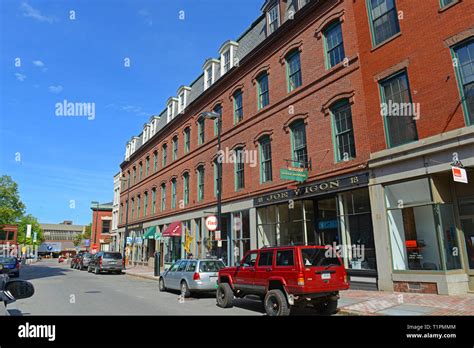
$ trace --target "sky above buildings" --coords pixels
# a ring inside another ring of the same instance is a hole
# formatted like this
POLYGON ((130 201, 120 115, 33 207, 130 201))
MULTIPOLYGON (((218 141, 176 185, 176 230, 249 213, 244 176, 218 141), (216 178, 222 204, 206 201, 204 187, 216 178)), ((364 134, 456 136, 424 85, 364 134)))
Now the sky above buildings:
POLYGON ((134 135, 138 135, 151 115, 158 114, 164 109, 167 98, 174 95, 181 85, 189 85, 202 71, 202 66, 206 58, 217 57, 221 44, 228 39, 237 39, 259 15, 263 1, 257 0, 232 1, 226 0, 100 0, 93 1, 62 0, 21 1, 0 0, 0 175, 9 174, 19 185, 21 197, 27 207, 27 211, 43 222, 55 223, 72 219, 77 225, 91 222, 90 201, 109 202, 113 200, 113 177, 118 171, 124 156, 126 142, 134 135), (88 103, 89 109, 68 108, 75 103, 88 103))

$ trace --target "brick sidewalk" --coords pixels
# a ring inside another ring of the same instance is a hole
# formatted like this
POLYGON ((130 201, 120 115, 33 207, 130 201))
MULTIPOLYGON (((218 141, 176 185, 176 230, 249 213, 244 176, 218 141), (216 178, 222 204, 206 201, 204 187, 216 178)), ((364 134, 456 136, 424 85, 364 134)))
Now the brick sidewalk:
MULTIPOLYGON (((398 292, 367 291, 361 290, 348 290, 340 292, 339 308, 341 312, 345 313, 363 315, 438 315, 442 316, 453 315, 461 315, 474 316, 474 294, 454 296, 427 294, 404 293, 398 292)), ((155 277, 153 268, 144 266, 128 266, 124 272, 128 275, 157 281, 159 277, 155 277)))

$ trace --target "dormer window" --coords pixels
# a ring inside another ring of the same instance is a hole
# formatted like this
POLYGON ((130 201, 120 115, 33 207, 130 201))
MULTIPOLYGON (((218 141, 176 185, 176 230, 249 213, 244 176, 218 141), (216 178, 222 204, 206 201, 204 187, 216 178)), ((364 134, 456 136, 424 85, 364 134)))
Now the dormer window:
POLYGON ((268 34, 270 34, 274 32, 279 26, 279 6, 278 2, 276 2, 268 9, 267 14, 267 20, 268 34))
POLYGON ((167 104, 167 123, 168 123, 176 116, 177 112, 178 99, 176 98, 169 98, 167 104))
POLYGON ((183 113, 187 105, 189 97, 189 94, 191 90, 191 88, 186 86, 183 86, 179 88, 178 93, 178 113, 183 113))
POLYGON ((208 88, 216 81, 217 77, 216 77, 219 61, 220 60, 214 59, 208 59, 204 65, 203 69, 204 71, 204 89, 208 88))
POLYGON ((238 47, 238 43, 230 40, 223 44, 220 50, 221 73, 221 77, 223 75, 231 69, 235 64, 236 48, 238 47))

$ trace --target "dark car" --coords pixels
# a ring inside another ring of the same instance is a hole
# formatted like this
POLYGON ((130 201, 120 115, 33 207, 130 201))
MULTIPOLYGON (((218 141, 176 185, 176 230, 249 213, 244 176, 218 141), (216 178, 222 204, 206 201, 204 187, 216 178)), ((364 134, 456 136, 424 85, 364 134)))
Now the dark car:
POLYGON ((318 314, 334 314, 337 310, 339 291, 348 289, 349 285, 345 268, 341 259, 334 249, 321 246, 284 246, 280 247, 271 247, 247 252, 237 267, 230 267, 219 269, 217 296, 217 304, 222 308, 232 307, 234 296, 242 298, 248 295, 258 295, 263 301, 267 315, 289 315, 291 306, 296 305, 312 307, 318 314))
POLYGON ((11 277, 19 277, 20 273, 20 263, 16 257, 4 257, 0 256, 0 264, 2 264, 3 268, 3 273, 4 273, 8 274, 13 276, 11 277))
POLYGON ((122 273, 123 265, 123 261, 122 256, 120 252, 107 252, 101 251, 95 254, 94 254, 89 263, 88 268, 88 272, 92 272, 92 271, 96 274, 103 272, 115 273, 120 274, 122 273))

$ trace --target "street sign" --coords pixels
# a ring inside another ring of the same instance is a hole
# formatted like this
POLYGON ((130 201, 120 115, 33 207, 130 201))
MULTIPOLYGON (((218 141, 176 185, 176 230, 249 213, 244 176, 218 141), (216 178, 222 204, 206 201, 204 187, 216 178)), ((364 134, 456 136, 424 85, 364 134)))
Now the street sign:
POLYGON ((33 242, 34 244, 37 240, 37 232, 34 232, 33 235, 33 242))
POLYGON ((132 237, 127 237, 126 242, 128 245, 132 244, 132 237))
POLYGON ((220 240, 218 240, 218 245, 216 246, 221 247, 222 247, 222 241, 220 240))
POLYGON ((31 236, 31 232, 32 226, 31 224, 27 224, 26 238, 30 238, 31 236))
POLYGON ((284 180, 292 180, 296 181, 303 182, 308 179, 308 170, 304 168, 289 167, 287 168, 281 168, 280 171, 280 178, 284 180))
POLYGON ((84 245, 87 247, 91 246, 90 245, 90 239, 85 239, 84 241, 84 245))
POLYGON ((209 216, 208 216, 205 221, 206 228, 210 231, 215 231, 217 228, 217 217, 213 215, 209 216))
POLYGON ((215 231, 215 240, 221 240, 221 231, 215 231))
POLYGON ((468 181, 467 174, 465 169, 464 168, 452 166, 453 181, 454 180, 455 182, 466 183, 467 185, 468 181))

